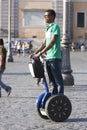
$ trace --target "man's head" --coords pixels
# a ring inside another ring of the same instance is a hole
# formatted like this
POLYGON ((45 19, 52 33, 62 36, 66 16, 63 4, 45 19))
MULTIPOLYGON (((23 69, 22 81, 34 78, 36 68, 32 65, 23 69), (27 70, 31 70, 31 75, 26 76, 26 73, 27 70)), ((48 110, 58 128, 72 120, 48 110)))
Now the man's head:
POLYGON ((0 39, 0 45, 4 46, 2 45, 4 45, 3 39, 0 39))
POLYGON ((44 16, 46 23, 49 23, 54 22, 56 15, 55 11, 52 9, 48 9, 47 11, 46 9, 44 16))

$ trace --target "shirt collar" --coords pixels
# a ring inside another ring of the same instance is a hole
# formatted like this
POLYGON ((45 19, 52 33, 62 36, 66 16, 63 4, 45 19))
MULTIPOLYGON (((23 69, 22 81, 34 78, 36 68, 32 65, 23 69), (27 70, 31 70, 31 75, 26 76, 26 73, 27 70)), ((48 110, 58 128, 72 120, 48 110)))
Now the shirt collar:
POLYGON ((53 22, 51 23, 46 25, 46 31, 55 23, 53 22))

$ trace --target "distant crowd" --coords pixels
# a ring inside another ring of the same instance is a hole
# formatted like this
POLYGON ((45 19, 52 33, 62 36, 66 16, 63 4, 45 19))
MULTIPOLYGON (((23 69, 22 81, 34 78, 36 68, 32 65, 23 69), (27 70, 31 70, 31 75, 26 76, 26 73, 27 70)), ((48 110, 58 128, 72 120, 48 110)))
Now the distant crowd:
MULTIPOLYGON (((32 51, 33 45, 32 44, 32 40, 16 40, 16 42, 12 41, 11 42, 11 46, 12 54, 17 54, 19 56, 21 54, 23 54, 23 56, 26 54, 30 54, 32 51)), ((8 51, 8 42, 5 43, 5 47, 8 51)))
POLYGON ((31 53, 31 51, 32 47, 33 47, 31 42, 27 42, 23 41, 22 42, 20 41, 16 41, 15 46, 15 47, 17 51, 18 57, 22 52, 23 56, 27 53, 31 53))

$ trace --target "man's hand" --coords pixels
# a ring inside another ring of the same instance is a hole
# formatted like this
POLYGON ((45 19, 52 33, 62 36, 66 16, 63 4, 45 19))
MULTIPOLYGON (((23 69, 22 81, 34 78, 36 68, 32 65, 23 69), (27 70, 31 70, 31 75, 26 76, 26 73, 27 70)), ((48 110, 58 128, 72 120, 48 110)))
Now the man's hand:
POLYGON ((40 52, 36 54, 34 54, 34 58, 37 59, 40 57, 41 53, 40 52))

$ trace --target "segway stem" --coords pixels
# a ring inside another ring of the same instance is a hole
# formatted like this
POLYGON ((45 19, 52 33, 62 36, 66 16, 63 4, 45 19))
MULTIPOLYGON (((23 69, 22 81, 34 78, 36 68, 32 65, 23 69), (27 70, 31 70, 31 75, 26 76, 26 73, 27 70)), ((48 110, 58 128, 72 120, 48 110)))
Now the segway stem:
POLYGON ((43 81, 43 82, 46 92, 49 93, 49 89, 47 83, 45 75, 44 74, 43 81))

